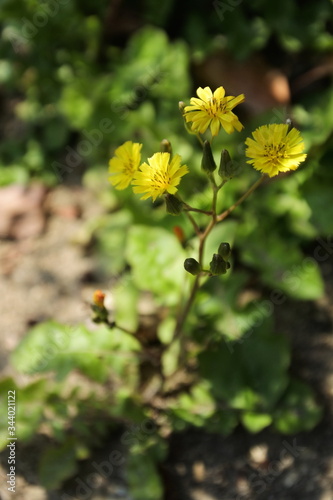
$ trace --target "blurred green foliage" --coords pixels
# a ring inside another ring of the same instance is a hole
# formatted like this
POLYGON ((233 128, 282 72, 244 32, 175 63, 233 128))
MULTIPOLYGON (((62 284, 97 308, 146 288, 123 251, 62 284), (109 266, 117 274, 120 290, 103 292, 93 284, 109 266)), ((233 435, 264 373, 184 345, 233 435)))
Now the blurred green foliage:
MULTIPOLYGON (((137 19, 133 30, 117 30, 110 1, 74 1, 0 0, 0 99, 2 103, 0 157, 0 185, 39 179, 52 186, 60 182, 83 182, 107 209, 107 213, 86 225, 87 240, 94 240, 102 271, 114 276, 115 321, 135 331, 140 321, 136 307, 143 292, 152 291, 154 304, 174 310, 188 283, 182 268, 183 258, 195 256, 196 243, 187 220, 166 215, 164 205, 141 202, 129 192, 116 192, 107 185, 107 161, 114 149, 126 140, 142 141, 144 159, 159 150, 160 141, 166 137, 191 169, 191 176, 184 177, 181 188, 185 201, 207 211, 211 197, 200 168, 201 151, 194 138, 187 137, 176 104, 194 94, 190 63, 202 60, 219 48, 241 61, 260 51, 277 66, 293 67, 292 76, 307 70, 319 58, 333 55, 332 1, 302 2, 283 0, 278 3, 217 1, 204 5, 198 0, 182 2, 181 8, 172 0, 161 3, 125 1, 123 16, 137 19), (185 250, 171 231, 177 223, 185 233, 185 250)), ((224 240, 233 246, 231 274, 211 280, 203 285, 184 332, 196 344, 191 356, 197 362, 198 374, 191 385, 165 401, 160 426, 172 431, 191 425, 227 435, 240 423, 252 433, 270 425, 284 434, 312 428, 320 420, 321 411, 310 388, 289 375, 290 348, 282 332, 275 333, 271 314, 288 298, 314 300, 323 294, 323 282, 315 258, 304 253, 318 237, 330 236, 333 230, 332 179, 333 96, 331 78, 298 94, 290 112, 304 136, 309 154, 307 164, 291 176, 265 186, 212 232, 207 242, 207 260, 224 240), (261 297, 242 303, 242 292, 254 280, 261 297)), ((82 326, 72 328, 49 321, 31 330, 14 353, 11 362, 21 372, 39 377, 20 388, 10 378, 0 381, 0 397, 16 387, 18 393, 17 438, 26 441, 45 428, 56 444, 40 456, 40 480, 50 491, 77 472, 77 460, 89 457, 92 447, 100 444, 116 423, 140 422, 156 416, 142 396, 141 356, 144 350, 138 340, 121 331, 102 327, 92 330, 82 326), (72 388, 69 382, 72 373, 82 375, 89 389, 83 392, 77 379, 72 388)), ((147 439, 135 441, 128 453, 128 480, 135 500, 161 498, 162 490, 155 463, 166 455, 165 445, 157 430, 147 439)), ((240 165, 240 175, 225 186, 220 209, 228 208, 257 176, 245 162, 239 146, 257 125, 270 122, 286 111, 277 109, 262 116, 250 118, 243 133, 214 144, 215 159, 225 146, 240 165)), ((151 379, 159 386, 174 373, 180 344, 169 345, 174 325, 173 318, 167 317, 157 326, 157 338, 164 347, 159 374, 151 379)), ((6 427, 0 428, 0 445, 5 446, 6 427)))

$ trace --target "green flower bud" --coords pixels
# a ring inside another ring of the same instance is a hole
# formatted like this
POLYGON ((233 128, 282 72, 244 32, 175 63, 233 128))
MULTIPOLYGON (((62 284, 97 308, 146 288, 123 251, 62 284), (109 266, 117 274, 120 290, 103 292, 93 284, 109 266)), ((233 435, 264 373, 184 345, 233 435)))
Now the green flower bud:
POLYGON ((221 153, 220 165, 219 168, 218 173, 221 178, 225 180, 230 179, 236 175, 237 173, 238 166, 231 158, 228 151, 224 149, 223 149, 221 153))
POLYGON ((193 132, 191 123, 186 121, 185 116, 185 103, 182 101, 180 101, 179 104, 179 110, 184 120, 184 125, 187 132, 192 135, 197 135, 197 132, 194 131, 193 132))
POLYGON ((179 101, 178 105, 179 107, 179 111, 180 111, 183 116, 185 112, 184 110, 185 108, 185 103, 183 101, 179 101))
POLYGON ((166 194, 165 197, 166 205, 166 209, 169 214, 174 215, 178 215, 182 212, 183 208, 183 202, 180 200, 175 196, 171 194, 166 194))
POLYGON ((163 139, 161 142, 161 152, 165 152, 170 153, 171 156, 172 154, 172 147, 170 141, 166 140, 168 139, 163 139))
POLYGON ((107 309, 103 306, 102 308, 92 303, 91 308, 94 314, 92 318, 92 320, 96 323, 106 323, 108 320, 108 313, 107 309))
POLYGON ((230 258, 231 254, 231 251, 230 244, 226 242, 222 242, 219 246, 218 250, 218 254, 226 261, 230 258))
POLYGON ((227 263, 223 260, 222 256, 218 254, 214 254, 211 262, 210 263, 210 270, 212 275, 217 275, 226 274, 227 268, 227 263))
POLYGON ((193 258, 186 258, 184 262, 184 267, 186 271, 193 275, 198 275, 201 271, 201 267, 198 261, 197 261, 193 258))
POLYGON ((203 155, 201 165, 202 169, 206 172, 213 172, 216 168, 216 164, 214 160, 211 148, 209 141, 205 140, 203 146, 203 155))

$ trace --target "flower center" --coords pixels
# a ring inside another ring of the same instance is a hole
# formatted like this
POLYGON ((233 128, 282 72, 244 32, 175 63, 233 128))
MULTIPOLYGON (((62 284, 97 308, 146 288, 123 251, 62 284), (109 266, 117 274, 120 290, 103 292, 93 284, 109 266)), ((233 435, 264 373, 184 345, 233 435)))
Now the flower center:
POLYGON ((214 117, 225 113, 226 109, 225 111, 226 106, 224 101, 220 99, 218 100, 214 97, 212 97, 209 102, 205 107, 205 110, 209 116, 214 117))
POLYGON ((277 145, 269 144, 265 144, 264 147, 264 156, 268 158, 269 160, 275 164, 278 163, 281 159, 286 157, 285 144, 286 143, 281 143, 277 145))
POLYGON ((128 175, 132 176, 136 171, 137 170, 135 166, 134 162, 132 158, 129 158, 127 162, 125 164, 124 162, 124 167, 123 169, 125 174, 128 175))
POLYGON ((170 185, 170 176, 165 173, 158 172, 154 172, 152 176, 152 180, 154 185, 154 189, 158 191, 165 191, 170 185))

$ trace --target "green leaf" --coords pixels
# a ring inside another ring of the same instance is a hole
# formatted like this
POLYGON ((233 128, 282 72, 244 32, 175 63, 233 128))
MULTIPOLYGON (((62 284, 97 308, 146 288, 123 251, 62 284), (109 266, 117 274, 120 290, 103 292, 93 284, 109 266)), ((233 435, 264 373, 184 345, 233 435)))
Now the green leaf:
POLYGON ((280 402, 278 407, 273 415, 274 419, 273 424, 278 431, 285 434, 290 434, 298 432, 310 430, 318 424, 322 416, 322 409, 316 402, 312 389, 306 384, 300 381, 293 379, 290 383, 288 389, 280 402))
POLYGON ((116 67, 109 93, 110 102, 120 104, 119 109, 126 112, 126 107, 134 109, 141 106, 151 95, 160 99, 162 106, 168 105, 174 107, 174 100, 178 101, 180 97, 187 95, 189 86, 188 65, 189 56, 186 44, 182 40, 170 44, 164 31, 148 26, 136 32, 129 42, 124 52, 120 64, 116 67), (178 82, 177 88, 173 85, 176 78, 178 82))
POLYGON ((245 262, 252 265, 261 271, 263 282, 295 298, 303 300, 312 300, 322 297, 324 290, 324 286, 320 271, 315 259, 302 256, 301 252, 295 247, 271 234, 265 236, 265 245, 262 245, 262 239, 258 240, 259 235, 247 243, 243 250, 243 257, 245 262))
POLYGON ((211 279, 206 281, 197 294, 195 306, 196 312, 196 317, 193 313, 193 323, 195 330, 192 335, 197 333, 198 317, 199 315, 203 325, 203 338, 205 342, 207 337, 205 330, 207 330, 207 325, 214 325, 215 329, 214 336, 218 336, 230 341, 235 340, 242 336, 248 329, 250 324, 248 316, 244 310, 239 308, 239 297, 243 290, 245 285, 248 280, 248 273, 235 271, 226 276, 226 280, 211 279))
POLYGON ((64 120, 59 117, 54 117, 56 118, 51 119, 47 124, 42 130, 43 137, 43 141, 47 147, 52 150, 57 150, 64 146, 69 139, 69 130, 67 124, 64 120))
POLYGON ((264 323, 260 328, 253 330, 249 336, 233 343, 222 343, 203 352, 199 355, 199 370, 203 377, 210 381, 214 395, 227 402, 229 407, 253 411, 260 409, 270 409, 276 402, 286 388, 288 381, 287 369, 290 361, 288 344, 285 338, 267 331, 264 323))
POLYGON ((43 373, 53 368, 53 361, 57 354, 67 349, 71 342, 71 335, 73 335, 73 329, 50 320, 49 322, 42 323, 31 329, 11 355, 11 360, 16 369, 23 373, 31 374, 34 373, 43 373))
POLYGON ((157 464, 149 452, 140 448, 132 447, 127 458, 127 468, 126 466, 127 479, 130 493, 133 500, 162 500, 163 496, 163 489, 162 482, 157 469, 157 464))
POLYGON ((278 400, 287 386, 289 379, 287 371, 290 363, 290 351, 287 339, 283 336, 266 330, 264 323, 263 326, 254 330, 241 344, 241 363, 244 368, 244 372, 247 383, 260 397, 260 405, 265 409, 271 408, 278 400))
POLYGON ((163 300, 164 304, 173 305, 178 302, 181 288, 184 282, 185 274, 183 267, 183 262, 186 256, 184 251, 174 234, 158 227, 149 227, 138 225, 129 229, 126 251, 126 257, 132 268, 134 284, 141 290, 149 290, 163 300))
POLYGON ((173 337, 174 331, 176 324, 176 319, 174 318, 169 316, 159 323, 157 330, 157 334, 159 339, 163 344, 168 345, 171 341, 173 337))
POLYGON ((16 416, 17 426, 17 437, 22 440, 28 440, 35 435, 39 426, 43 419, 44 406, 48 393, 49 387, 46 380, 39 380, 32 383, 21 389, 18 389, 17 398, 17 412, 16 416))
POLYGON ((245 412, 241 414, 241 421, 244 426, 249 432, 254 433, 260 432, 263 429, 268 426, 272 423, 272 416, 268 414, 264 413, 249 412, 245 412))
POLYGON ((93 222, 96 228, 95 236, 97 240, 97 246, 104 269, 108 272, 116 275, 116 276, 122 284, 122 277, 120 274, 125 265, 125 257, 124 252, 119 250, 124 248, 126 244, 126 237, 132 220, 132 216, 129 210, 122 209, 115 213, 112 213, 112 216, 105 216, 94 221, 93 222))
POLYGON ((212 432, 216 432, 226 436, 230 434, 235 428, 239 422, 238 415, 238 411, 228 410, 230 409, 222 410, 216 409, 214 413, 211 418, 207 419, 204 424, 207 431, 212 432))
POLYGON ((311 219, 319 234, 324 235, 331 235, 333 232, 333 209, 331 201, 332 201, 331 179, 322 179, 316 182, 312 177, 304 186, 304 195, 312 211, 312 215, 311 219))
POLYGON ((138 290, 129 276, 125 276, 114 286, 112 291, 115 302, 115 312, 114 314, 116 323, 129 330, 135 332, 138 325, 138 304, 139 294, 138 290))
POLYGON ((185 423, 200 427, 205 426, 207 421, 215 415, 216 405, 214 399, 211 393, 209 385, 206 381, 202 381, 193 387, 189 393, 183 393, 174 401, 169 406, 170 413, 169 414, 174 426, 179 430, 185 427, 185 423))
POLYGON ((93 103, 90 95, 91 89, 89 83, 81 79, 79 79, 74 82, 66 85, 62 89, 62 94, 59 103, 59 109, 66 117, 73 128, 82 129, 89 124, 88 123, 93 111, 93 103))
MULTIPOLYGON (((8 404, 8 391, 15 391, 15 428, 15 436, 22 441, 26 441, 35 435, 43 418, 43 413, 46 400, 48 396, 48 386, 45 380, 40 380, 31 383, 22 388, 18 387, 13 379, 7 378, 0 381, 0 404, 1 408, 6 409, 8 404)), ((8 442, 8 421, 4 418, 0 420, 0 449, 4 448, 8 442)))
POLYGON ((211 383, 212 387, 212 393, 218 398, 226 401, 231 408, 244 409, 249 409, 254 408, 259 399, 257 395, 248 386, 242 364, 241 354, 239 345, 235 345, 232 352, 226 343, 221 344, 206 350, 199 355, 199 368, 201 375, 211 383))
POLYGON ((105 381, 110 371, 120 377, 126 377, 129 384, 136 384, 138 359, 132 353, 140 349, 140 343, 130 335, 116 328, 112 329, 103 326, 92 332, 82 326, 70 327, 51 321, 36 326, 29 332, 12 354, 12 362, 17 369, 24 373, 44 373, 55 370, 58 381, 63 380, 71 370, 78 369, 91 378, 99 382, 105 381))
POLYGON ((162 357, 162 368, 164 376, 168 377, 169 376, 173 374, 176 370, 178 366, 178 362, 180 349, 180 344, 179 340, 178 340, 174 342, 163 352, 162 357))
POLYGON ((77 472, 76 451, 76 447, 77 443, 75 438, 69 438, 66 442, 59 446, 55 447, 51 447, 44 451, 41 457, 39 467, 39 477, 41 485, 48 490, 53 490, 59 487, 64 480, 71 477, 77 472))
POLYGON ((4 186, 12 184, 25 184, 28 180, 29 176, 26 167, 22 165, 10 164, 12 165, 6 166, 0 165, 0 186, 4 186))

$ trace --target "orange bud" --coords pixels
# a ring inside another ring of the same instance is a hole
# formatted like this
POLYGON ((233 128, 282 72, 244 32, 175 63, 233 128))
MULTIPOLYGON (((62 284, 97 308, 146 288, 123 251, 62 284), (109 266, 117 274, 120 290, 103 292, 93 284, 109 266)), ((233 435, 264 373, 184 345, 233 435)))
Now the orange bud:
POLYGON ((183 229, 179 226, 174 226, 173 229, 173 231, 175 235, 181 244, 182 243, 183 243, 185 239, 185 237, 183 229))
POLYGON ((102 308, 104 307, 104 303, 105 295, 101 290, 96 290, 93 295, 93 302, 97 307, 102 308))

